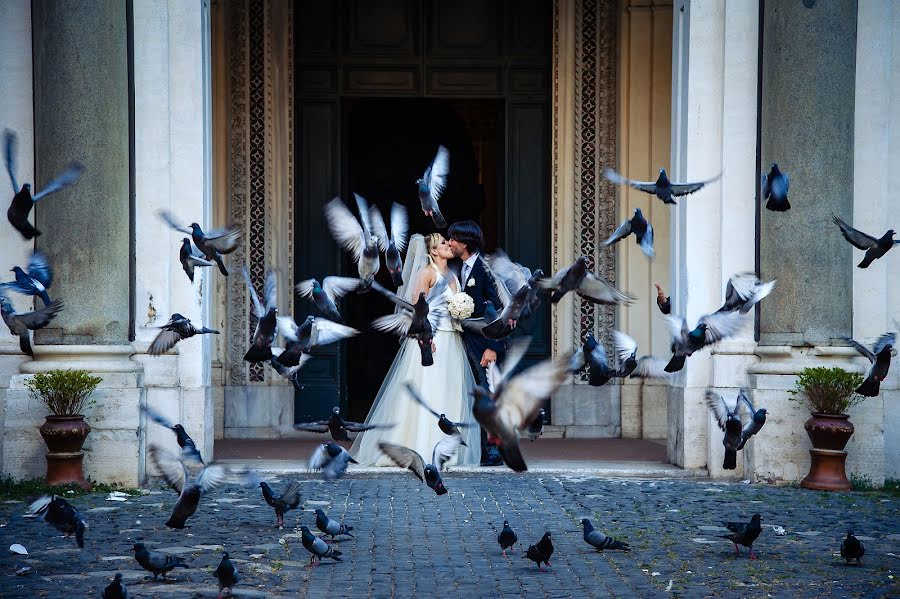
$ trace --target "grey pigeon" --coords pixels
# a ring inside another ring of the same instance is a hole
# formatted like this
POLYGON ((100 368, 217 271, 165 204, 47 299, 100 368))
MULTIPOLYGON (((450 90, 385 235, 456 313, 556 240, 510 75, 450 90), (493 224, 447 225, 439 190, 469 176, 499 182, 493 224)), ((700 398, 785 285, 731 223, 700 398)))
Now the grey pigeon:
POLYGON ((450 167, 450 154, 445 146, 439 145, 437 152, 421 178, 417 179, 418 195, 424 214, 431 217, 436 228, 445 228, 448 224, 439 209, 438 202, 447 185, 450 167))
POLYGON ((300 503, 300 485, 296 482, 292 483, 280 496, 275 496, 270 487, 265 481, 261 481, 259 485, 262 490, 263 496, 268 505, 274 508, 276 516, 276 525, 280 528, 284 528, 284 513, 297 508, 300 503))
POLYGON ((289 366, 282 363, 279 359, 285 352, 284 348, 272 346, 273 357, 269 361, 270 366, 281 376, 292 383, 295 389, 302 390, 305 388, 300 384, 299 372, 303 367, 312 357, 310 354, 300 352, 296 365, 289 366))
POLYGON ((223 466, 215 464, 206 465, 193 482, 183 461, 177 456, 151 443, 149 450, 149 456, 165 481, 178 493, 179 497, 165 526, 176 529, 183 529, 188 518, 195 514, 202 496, 210 492, 222 484, 225 480, 227 472, 223 466))
POLYGON ((48 325, 64 307, 63 302, 59 300, 54 301, 48 306, 30 312, 16 313, 14 307, 6 296, 0 293, 0 315, 12 334, 18 336, 21 351, 30 356, 34 356, 31 344, 29 331, 42 329, 48 325))
POLYGON ((205 259, 194 251, 190 238, 186 237, 182 239, 182 245, 179 251, 179 259, 184 271, 192 284, 194 281, 194 269, 197 267, 205 267, 212 266, 213 262, 205 259))
POLYGON ((178 313, 173 313, 168 322, 160 328, 160 332, 156 336, 148 349, 148 354, 152 356, 159 356, 169 351, 179 342, 185 339, 201 334, 220 334, 219 331, 205 327, 196 327, 189 319, 178 313))
POLYGON ((599 551, 607 550, 621 550, 627 552, 631 551, 628 543, 616 540, 595 529, 589 519, 586 518, 581 520, 583 527, 583 538, 585 542, 594 547, 599 551))
POLYGON ((625 220, 603 244, 607 246, 611 245, 633 234, 642 252, 652 259, 654 257, 653 236, 653 231, 652 227, 643 214, 640 208, 635 208, 633 217, 625 220))
POLYGON ((529 546, 523 557, 535 562, 539 566, 539 571, 543 572, 542 563, 545 563, 548 567, 552 567, 549 561, 554 549, 551 534, 548 530, 536 544, 529 546))
POLYGON ((880 336, 876 341, 871 350, 852 339, 845 338, 858 352, 869 360, 872 364, 863 383, 856 389, 856 393, 868 397, 876 397, 880 392, 880 383, 887 377, 892 357, 896 355, 897 351, 894 347, 896 343, 896 333, 890 331, 880 336))
POLYGON ((297 294, 312 301, 325 317, 336 322, 342 322, 342 318, 336 306, 338 300, 348 293, 357 289, 360 285, 360 280, 348 277, 329 276, 324 278, 321 285, 317 279, 310 279, 302 281, 294 287, 297 294))
POLYGON ((298 423, 294 425, 294 429, 310 432, 324 433, 329 432, 335 441, 352 441, 347 432, 360 432, 380 428, 390 428, 394 425, 378 425, 362 423, 344 420, 340 413, 340 408, 335 406, 329 419, 321 421, 305 423, 298 423))
POLYGON ((788 198, 789 184, 789 178, 786 173, 782 173, 776 163, 772 163, 770 171, 767 175, 762 173, 761 180, 761 193, 762 199, 767 201, 766 208, 772 211, 784 212, 791 208, 788 198))
POLYGON ((301 526, 302 539, 302 545, 312 556, 310 562, 311 565, 318 565, 322 558, 328 558, 337 561, 342 561, 340 557, 343 554, 335 548, 313 534, 306 525, 301 526))
POLYGON ((127 588, 123 582, 121 573, 116 573, 113 581, 109 585, 105 587, 102 595, 102 599, 127 599, 128 593, 127 588))
POLYGON ((743 405, 750 415, 750 419, 743 427, 741 433, 741 440, 737 450, 742 450, 751 437, 760 432, 766 421, 768 411, 764 408, 756 409, 750 400, 745 389, 741 389, 737 399, 738 405, 743 405))
POLYGON ((273 357, 272 346, 277 330, 277 276, 274 270, 267 271, 264 292, 265 305, 262 304, 251 281, 246 266, 241 272, 246 281, 257 319, 256 327, 248 349, 244 357, 245 361, 252 363, 268 361, 273 357))
POLYGON ((852 531, 848 531, 847 536, 841 543, 840 550, 841 556, 845 559, 848 564, 855 559, 857 564, 861 566, 861 559, 864 555, 865 552, 862 543, 853 535, 852 531))
POLYGON ((568 292, 573 291, 585 300, 595 304, 629 304, 635 299, 631 296, 621 292, 601 278, 588 271, 587 266, 587 257, 581 256, 572 265, 560 270, 550 278, 544 278, 536 282, 540 287, 551 292, 551 303, 558 303, 568 292))
POLYGON ((749 523, 739 522, 723 522, 723 525, 731 532, 727 535, 723 535, 723 538, 729 539, 733 542, 736 555, 740 555, 738 544, 749 548, 749 558, 754 561, 756 557, 752 549, 752 545, 762 531, 760 514, 754 514, 749 523))
POLYGON ((7 216, 10 223, 27 241, 41 234, 27 219, 34 204, 43 197, 60 190, 76 182, 84 169, 81 164, 74 162, 64 171, 53 179, 39 192, 32 196, 30 183, 25 183, 19 188, 15 175, 17 148, 18 139, 16 133, 8 129, 4 133, 4 154, 6 169, 12 185, 14 195, 7 212, 7 216))
POLYGON ((764 283, 753 272, 744 272, 733 275, 726 284, 725 301, 719 312, 739 311, 742 315, 747 313, 775 288, 776 280, 764 283))
POLYGON ((614 375, 622 378, 661 379, 670 377, 670 373, 665 370, 666 362, 651 355, 637 357, 638 347, 637 342, 626 334, 619 331, 613 331, 614 342, 619 358, 620 364, 614 375))
POLYGON ((687 357, 707 346, 712 345, 737 333, 743 324, 743 316, 738 312, 717 312, 701 316, 696 327, 690 330, 686 321, 683 317, 666 316, 672 336, 672 348, 673 356, 665 367, 666 372, 677 372, 683 368, 687 357))
POLYGON ((400 467, 410 470, 420 481, 425 482, 438 496, 448 493, 440 473, 446 463, 455 456, 461 443, 461 437, 457 434, 442 439, 434 445, 431 462, 427 464, 420 454, 413 450, 403 446, 382 442, 378 444, 379 449, 400 467))
POLYGON ((347 536, 354 538, 352 533, 353 527, 338 522, 329 518, 322 509, 318 508, 315 510, 316 518, 316 527, 323 533, 329 535, 333 542, 336 536, 347 536))
POLYGON ((368 291, 375 276, 380 268, 380 257, 379 253, 380 241, 372 230, 369 207, 365 199, 361 196, 354 193, 359 213, 359 220, 355 217, 339 198, 334 198, 325 205, 325 214, 328 226, 335 240, 351 257, 357 265, 358 272, 361 283, 358 289, 360 293, 368 291))
POLYGON ((742 423, 738 413, 740 407, 737 402, 733 410, 729 409, 723 397, 708 389, 705 397, 708 408, 713 414, 719 427, 725 434, 723 440, 725 451, 723 463, 723 469, 730 470, 736 469, 736 456, 742 440, 742 423))
MULTIPOLYGON (((442 432, 449 436, 458 435, 461 437, 461 432, 457 429, 469 427, 471 423, 461 422, 457 423, 448 419, 444 413, 439 413, 429 406, 422 397, 408 381, 405 386, 408 392, 414 401, 420 405, 438 419, 438 426, 442 432)), ((460 445, 467 446, 465 442, 460 439, 460 445)))
POLYGON ((403 266, 401 254, 406 248, 408 237, 408 218, 406 208, 396 202, 392 204, 390 221, 391 231, 389 236, 379 210, 374 205, 370 207, 370 218, 374 234, 378 239, 380 248, 385 254, 385 263, 395 286, 399 287, 403 284, 402 273, 403 266))
POLYGON ((200 464, 204 463, 200 452, 195 443, 180 423, 175 423, 170 420, 155 410, 143 404, 140 408, 141 412, 145 413, 150 419, 164 427, 173 431, 176 435, 176 441, 181 449, 181 455, 183 460, 200 464))
POLYGON ((431 349, 431 343, 442 316, 448 313, 447 302, 440 298, 448 282, 443 280, 430 289, 427 294, 423 292, 419 294, 418 300, 413 305, 377 283, 373 283, 372 288, 391 300, 399 309, 394 313, 376 318, 371 324, 373 328, 380 331, 392 333, 401 337, 410 337, 417 340, 420 348, 422 366, 433 366, 433 357, 431 349))
POLYGON ((700 190, 706 185, 719 179, 721 174, 706 180, 695 182, 674 183, 669 180, 664 168, 660 168, 658 180, 654 181, 640 181, 629 179, 608 168, 605 172, 606 177, 611 183, 619 185, 623 184, 643 192, 654 195, 666 204, 676 205, 673 198, 688 195, 700 190))
POLYGON ((501 547, 503 557, 507 557, 507 550, 511 550, 518 541, 518 537, 509 525, 508 521, 504 519, 503 528, 498 535, 498 542, 501 547))
POLYGON ((33 518, 43 515, 45 521, 61 532, 65 534, 67 538, 74 534, 79 548, 84 548, 84 533, 86 526, 79 512, 68 502, 64 499, 55 495, 46 495, 39 498, 30 504, 26 517, 33 518))
POLYGON ((510 325, 514 326, 515 322, 509 323, 509 320, 516 321, 522 315, 526 316, 537 311, 541 301, 538 294, 540 288, 537 282, 544 278, 544 273, 540 268, 532 272, 529 268, 511 260, 502 249, 497 248, 494 252, 484 255, 484 261, 487 265, 493 280, 503 307, 504 314, 500 320, 504 326, 510 325))
POLYGON ((161 210, 156 214, 173 229, 181 232, 190 234, 194 243, 205 259, 213 261, 217 264, 220 271, 224 276, 228 276, 228 271, 224 264, 222 256, 236 251, 241 235, 240 229, 232 227, 204 232, 199 224, 193 221, 188 228, 179 224, 176 218, 169 211, 161 210))
POLYGON ((319 445, 311 457, 308 464, 310 469, 316 472, 321 472, 325 480, 333 480, 342 477, 345 473, 347 468, 350 463, 357 464, 358 462, 342 447, 333 442, 319 445))
POLYGON ((521 430, 522 437, 526 438, 533 442, 543 434, 544 423, 546 412, 544 408, 541 408, 539 412, 525 428, 521 430))
POLYGON ((607 355, 605 349, 602 344, 598 343, 596 339, 592 333, 588 333, 583 346, 583 351, 586 362, 588 366, 588 381, 591 386, 598 387, 603 386, 616 375, 616 372, 610 369, 607 355))
POLYGON ((218 578, 220 593, 220 597, 224 596, 223 593, 226 589, 232 589, 240 580, 237 569, 229 558, 229 553, 225 551, 218 566, 212 574, 218 578))
POLYGON ((900 240, 894 240, 895 231, 892 229, 887 230, 880 238, 875 238, 848 225, 843 220, 832 214, 833 222, 838 225, 843 236, 850 244, 859 249, 865 251, 864 259, 856 266, 863 269, 867 268, 873 261, 882 257, 896 244, 900 244, 900 240))
POLYGON ((135 553, 135 558, 140 566, 154 575, 155 581, 160 573, 165 581, 166 579, 166 573, 177 567, 188 568, 188 564, 181 557, 173 556, 159 552, 148 550, 143 543, 138 542, 134 544, 133 549, 135 553))
POLYGON ((53 275, 47 257, 39 251, 34 251, 29 261, 27 272, 19 266, 15 266, 10 270, 15 273, 15 281, 0 283, 0 292, 4 289, 10 289, 18 293, 28 296, 39 296, 46 307, 52 303, 46 290, 52 285, 53 275))
POLYGON ((285 352, 278 356, 278 360, 284 365, 297 365, 302 354, 310 352, 312 349, 340 341, 340 340, 358 335, 359 331, 351 327, 331 321, 325 318, 309 315, 303 324, 298 326, 290 316, 280 316, 276 318, 276 325, 279 333, 286 341, 285 352))

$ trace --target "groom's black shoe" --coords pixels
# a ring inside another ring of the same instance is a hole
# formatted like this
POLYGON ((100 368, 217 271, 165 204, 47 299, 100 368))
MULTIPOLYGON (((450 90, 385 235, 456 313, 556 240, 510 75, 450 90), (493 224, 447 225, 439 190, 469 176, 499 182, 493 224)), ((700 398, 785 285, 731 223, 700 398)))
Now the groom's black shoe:
POLYGON ((498 466, 504 464, 497 446, 490 445, 482 448, 482 458, 480 466, 484 467, 491 466, 498 466))

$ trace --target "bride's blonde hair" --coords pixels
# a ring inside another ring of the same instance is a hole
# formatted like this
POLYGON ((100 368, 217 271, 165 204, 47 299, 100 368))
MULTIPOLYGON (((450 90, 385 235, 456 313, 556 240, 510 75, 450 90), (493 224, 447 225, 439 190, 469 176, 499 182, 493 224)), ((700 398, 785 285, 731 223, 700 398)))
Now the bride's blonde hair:
POLYGON ((439 245, 440 241, 444 238, 439 232, 434 232, 429 234, 424 237, 426 252, 428 258, 428 262, 432 264, 434 263, 433 258, 431 254, 431 250, 439 245))

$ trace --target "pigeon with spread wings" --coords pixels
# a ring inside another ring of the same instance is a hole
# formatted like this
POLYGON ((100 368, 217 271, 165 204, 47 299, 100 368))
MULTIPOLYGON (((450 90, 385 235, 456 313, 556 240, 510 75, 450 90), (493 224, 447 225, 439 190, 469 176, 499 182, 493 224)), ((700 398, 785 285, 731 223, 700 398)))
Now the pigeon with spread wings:
POLYGON ((379 449, 400 467, 410 470, 419 480, 425 482, 438 496, 448 493, 440 473, 446 463, 455 456, 462 441, 460 435, 456 434, 442 439, 435 444, 432 455, 431 463, 426 464, 422 456, 415 451, 403 446, 383 442, 379 443, 379 449))
POLYGON ((148 349, 148 354, 152 356, 158 356, 164 354, 170 350, 179 342, 185 339, 201 334, 221 334, 216 330, 203 327, 197 328, 189 319, 178 313, 173 313, 169 321, 164 325, 160 327, 160 331, 155 338, 148 349))
POLYGON ((264 290, 265 306, 261 303, 245 266, 241 271, 246 282, 254 308, 257 319, 255 331, 248 350, 243 359, 251 363, 268 361, 273 357, 272 346, 277 330, 277 280, 275 271, 269 270, 266 275, 264 290))
POLYGON ((873 261, 882 257, 896 244, 900 244, 900 240, 894 240, 895 231, 892 229, 887 230, 880 238, 876 238, 856 229, 852 227, 836 216, 832 215, 833 222, 838 226, 843 236, 850 244, 859 249, 865 251, 864 259, 856 266, 863 269, 867 268, 873 261))
POLYGON ((189 472, 183 461, 176 455, 158 446, 150 444, 149 456, 163 478, 179 495, 170 517, 164 526, 177 529, 183 529, 187 520, 196 513, 202 495, 207 494, 225 482, 227 471, 223 466, 216 464, 211 464, 204 467, 195 480, 191 481, 189 472))
POLYGON ((743 316, 738 312, 717 312, 701 316, 696 327, 690 330, 686 321, 683 317, 666 316, 672 336, 672 343, 671 347, 673 355, 665 368, 666 372, 676 372, 681 370, 684 366, 686 358, 699 350, 736 334, 741 328, 743 321, 743 316))
POLYGON ((654 195, 666 204, 676 205, 673 198, 688 195, 700 190, 706 185, 715 181, 721 177, 721 173, 709 179, 693 182, 674 183, 669 180, 665 169, 661 167, 657 181, 639 181, 630 179, 623 176, 611 169, 606 169, 605 176, 611 183, 619 185, 627 185, 639 191, 654 195))
POLYGON ((370 209, 370 218, 374 235, 378 238, 380 248, 385 254, 385 263, 395 286, 400 287, 404 282, 402 278, 403 263, 400 253, 406 249, 408 238, 408 216, 405 206, 396 203, 392 203, 390 221, 391 231, 389 236, 380 212, 374 204, 370 209))
POLYGON ((441 296, 447 284, 446 278, 439 282, 426 293, 422 291, 414 305, 376 283, 371 287, 392 301, 399 308, 395 313, 376 318, 372 323, 372 327, 377 330, 392 333, 401 337, 410 337, 417 340, 421 351, 421 366, 430 366, 434 363, 431 344, 436 330, 443 316, 447 314, 448 308, 446 302, 441 300, 441 296))
POLYGON ((309 469, 315 472, 321 472, 325 480, 333 480, 342 477, 345 473, 350 463, 357 464, 358 462, 351 456, 347 450, 333 442, 329 442, 318 446, 310 458, 308 465, 309 469))
POLYGON ((845 338, 848 343, 871 362, 871 366, 863 383, 856 389, 856 393, 868 397, 876 397, 880 392, 880 384, 887 376, 890 366, 892 357, 896 355, 897 351, 894 347, 896 343, 896 333, 889 332, 880 336, 875 342, 871 350, 853 339, 845 338))
POLYGON ((717 311, 724 312, 738 311, 742 314, 746 314, 775 288, 776 280, 764 283, 752 272, 744 272, 733 275, 726 285, 724 305, 717 311))
POLYGON ((372 230, 369 207, 365 199, 354 192, 359 214, 358 220, 339 198, 335 197, 325 205, 325 214, 328 226, 335 240, 351 257, 357 265, 359 277, 362 282, 358 289, 360 293, 368 291, 371 284, 380 268, 380 258, 379 253, 380 241, 372 230))
POLYGON ((59 299, 42 308, 28 312, 17 313, 9 299, 0 292, 0 315, 12 334, 18 336, 21 351, 30 356, 34 356, 30 340, 30 331, 40 330, 49 324, 63 308, 63 302, 59 299))
POLYGON ((35 250, 29 260, 27 272, 19 266, 14 266, 11 270, 15 275, 15 281, 0 283, 0 291, 8 289, 27 296, 37 296, 42 299, 44 306, 49 306, 51 302, 47 290, 53 282, 53 273, 46 255, 35 250))
POLYGON ((624 220, 608 239, 603 242, 603 245, 608 246, 616 243, 634 233, 636 241, 642 252, 651 259, 654 258, 653 235, 653 229, 649 222, 644 216, 640 208, 635 208, 633 217, 629 219, 624 220))
POLYGON ((294 429, 310 432, 325 433, 330 433, 332 437, 335 441, 352 441, 347 432, 360 432, 380 428, 390 428, 394 425, 378 425, 355 422, 345 420, 340 414, 340 408, 335 406, 329 419, 315 422, 301 423, 294 424, 294 429))
POLYGON ((203 255, 205 259, 213 261, 217 264, 220 271, 224 276, 228 276, 229 272, 225 266, 222 256, 234 252, 237 248, 241 235, 240 229, 233 227, 227 227, 222 229, 205 232, 198 223, 192 222, 188 228, 180 224, 173 214, 166 210, 160 210, 156 214, 173 229, 191 235, 194 243, 203 255))
POLYGON ((622 378, 663 379, 671 376, 665 369, 666 361, 650 355, 645 355, 637 358, 638 346, 635 340, 621 331, 613 331, 614 342, 620 363, 615 375, 622 378))
POLYGON ((434 224, 437 228, 443 228, 447 226, 447 222, 439 210, 438 202, 447 185, 450 167, 450 154, 445 146, 440 145, 435 156, 421 178, 417 179, 418 195, 424 214, 431 217, 434 224))
MULTIPOLYGON (((422 397, 408 381, 405 386, 408 392, 414 401, 420 405, 438 419, 438 425, 441 431, 450 436, 455 435, 461 435, 459 428, 465 428, 471 426, 471 423, 461 422, 457 423, 448 419, 444 413, 439 413, 429 406, 422 397)), ((467 446, 461 438, 460 445, 467 446)))
POLYGON ((630 304, 635 298, 619 291, 606 281, 590 272, 587 267, 587 257, 581 256, 572 265, 560 270, 550 278, 543 278, 537 282, 540 287, 551 292, 551 303, 558 303, 568 292, 573 291, 586 301, 597 304, 630 304))
POLYGON ((295 286, 295 291, 302 297, 311 300, 324 316, 336 322, 343 322, 342 318, 337 308, 337 301, 348 293, 357 289, 360 285, 360 279, 347 277, 329 276, 324 278, 321 284, 315 278, 302 281, 295 286))
POLYGON ((189 462, 204 463, 200 452, 195 443, 180 423, 174 423, 157 411, 147 406, 141 406, 140 411, 145 414, 152 420, 160 425, 173 431, 176 435, 176 441, 181 449, 181 455, 183 460, 189 462))
POLYGON ((184 271, 192 284, 194 281, 194 269, 198 267, 205 267, 212 266, 213 262, 205 259, 194 251, 190 238, 186 237, 182 239, 182 245, 179 251, 179 260, 184 271))

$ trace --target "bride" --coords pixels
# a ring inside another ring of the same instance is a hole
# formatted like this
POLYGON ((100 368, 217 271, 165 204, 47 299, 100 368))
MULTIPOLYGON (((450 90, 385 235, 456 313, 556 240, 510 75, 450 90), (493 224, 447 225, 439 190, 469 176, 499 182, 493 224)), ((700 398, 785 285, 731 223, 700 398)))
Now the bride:
POLYGON ((404 285, 398 289, 397 295, 411 303, 415 302, 421 292, 425 292, 432 315, 438 314, 433 341, 434 364, 423 368, 418 340, 405 338, 366 418, 366 424, 395 425, 390 428, 374 429, 358 434, 351 448, 351 454, 361 465, 394 466, 393 462, 379 450, 378 443, 385 442, 405 446, 418 452, 426 462, 430 462, 434 445, 444 437, 434 416, 411 398, 405 386, 408 382, 432 408, 454 422, 471 422, 471 426, 460 428, 465 446, 460 446, 455 463, 459 465, 478 465, 480 458, 480 430, 472 417, 474 379, 465 352, 460 330, 447 311, 447 301, 460 290, 459 280, 448 267, 447 260, 454 257, 447 240, 437 232, 424 237, 418 234, 411 238, 403 273, 404 285))

